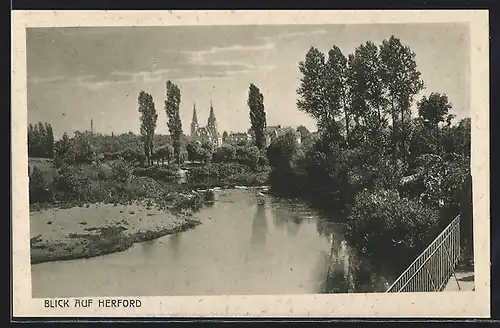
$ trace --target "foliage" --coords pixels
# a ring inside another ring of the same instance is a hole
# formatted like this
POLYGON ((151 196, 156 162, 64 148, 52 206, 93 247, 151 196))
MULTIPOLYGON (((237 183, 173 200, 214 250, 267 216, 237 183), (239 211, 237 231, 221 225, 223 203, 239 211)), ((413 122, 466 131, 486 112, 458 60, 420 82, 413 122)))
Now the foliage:
POLYGON ((69 165, 64 165, 59 170, 58 175, 54 179, 54 185, 55 189, 58 193, 60 199, 65 201, 74 200, 84 201, 90 198, 91 194, 91 178, 85 173, 81 167, 69 165))
POLYGON ((44 123, 40 122, 37 124, 29 124, 28 129, 27 137, 28 141, 28 157, 50 158, 54 158, 54 136, 52 126, 48 123, 44 123))
MULTIPOLYGON (((328 110, 329 113, 337 114, 344 113, 346 135, 346 140, 349 140, 349 116, 350 112, 349 105, 350 96, 347 82, 348 74, 347 59, 338 46, 333 46, 331 50, 328 53, 328 58, 325 65, 324 80, 328 110)), ((334 122, 333 118, 327 122, 335 123, 334 122)), ((332 126, 328 125, 328 129, 332 129, 332 126)), ((328 131, 329 133, 336 132, 335 130, 333 131, 328 131)))
MULTIPOLYGON (((470 172, 470 118, 453 125, 452 106, 446 95, 434 92, 417 102, 419 118, 411 118, 410 111, 416 95, 425 88, 415 61, 416 53, 393 35, 378 46, 370 41, 360 45, 347 58, 337 46, 331 47, 327 57, 316 48, 311 46, 298 66, 301 76, 297 104, 299 109, 316 119, 319 133, 297 147, 290 139, 282 138, 271 144, 267 151, 267 157, 272 168, 268 183, 273 191, 307 198, 324 208, 330 209, 333 203, 342 204, 342 210, 349 215, 352 238, 361 248, 370 248, 382 252, 397 248, 406 256, 429 240, 433 233, 452 218, 470 207, 464 199, 470 194, 470 187, 467 183, 470 172)), ((308 131, 302 127, 298 130, 304 138, 308 131)))
POLYGON ((181 162, 181 146, 182 124, 180 117, 179 111, 179 107, 181 102, 181 94, 180 90, 178 86, 173 84, 170 80, 166 82, 166 92, 165 109, 168 120, 167 126, 169 130, 172 140, 172 144, 175 158, 178 164, 181 162))
POLYGON ((213 161, 216 162, 224 162, 228 163, 230 162, 234 162, 236 158, 236 149, 234 146, 226 144, 216 149, 215 150, 213 156, 213 161))
POLYGON ((111 167, 112 171, 112 179, 116 181, 125 183, 129 181, 131 177, 132 171, 132 169, 128 162, 122 159, 119 159, 113 163, 111 167))
POLYGON ((269 161, 270 166, 274 168, 289 168, 291 164, 292 159, 296 154, 298 150, 298 144, 296 138, 292 132, 288 131, 283 135, 273 140, 267 149, 267 157, 269 161))
POLYGON ((94 160, 95 156, 95 149, 93 145, 92 146, 92 141, 90 133, 86 132, 82 132, 76 131, 74 136, 71 140, 70 153, 72 153, 71 158, 74 158, 75 163, 79 164, 82 163, 90 163, 94 160))
POLYGON ((265 146, 266 113, 264 107, 263 96, 258 87, 253 84, 250 84, 248 95, 248 99, 247 103, 250 110, 250 115, 251 129, 253 130, 255 138, 255 144, 258 149, 263 149, 265 146))
POLYGON ((253 168, 257 167, 260 157, 260 150, 255 146, 248 145, 244 145, 242 146, 236 146, 236 161, 241 164, 249 166, 253 168))
POLYGON ((157 115, 153 98, 151 95, 143 91, 141 91, 138 98, 139 108, 139 113, 142 113, 140 118, 141 122, 140 131, 143 143, 144 149, 144 153, 148 164, 152 164, 152 159, 151 158, 153 154, 154 144, 154 138, 158 115, 157 115))
POLYGON ((380 48, 380 58, 381 62, 380 73, 381 79, 387 90, 389 103, 391 104, 390 111, 392 118, 393 127, 392 131, 393 135, 392 142, 395 156, 399 145, 400 155, 405 161, 408 133, 405 129, 405 120, 410 114, 410 108, 414 97, 425 87, 420 77, 421 75, 417 68, 415 58, 416 54, 408 46, 404 46, 398 38, 392 36, 387 40, 382 41, 380 48))
POLYGON ((429 244, 438 233, 438 213, 432 208, 417 200, 411 200, 401 197, 397 191, 380 189, 372 192, 368 191, 361 192, 356 195, 354 204, 347 219, 347 230, 352 243, 358 246, 360 250, 367 254, 380 256, 386 255, 388 251, 406 255, 406 259, 411 260, 429 244))
POLYGON ((29 199, 30 203, 45 202, 52 200, 52 195, 51 191, 47 185, 42 173, 38 167, 34 166, 29 175, 29 199))
POLYGON ((55 162, 56 166, 59 166, 63 164, 61 163, 74 163, 75 159, 74 160, 74 155, 71 151, 71 142, 67 134, 65 133, 64 133, 61 139, 56 142, 55 145, 55 162))
POLYGON ((193 161, 206 161, 207 157, 207 152, 200 142, 194 141, 190 141, 186 146, 187 156, 188 160, 193 161))
POLYGON ((268 170, 260 168, 252 168, 246 165, 235 163, 209 163, 209 164, 202 166, 190 168, 188 175, 188 187, 198 188, 225 187, 240 185, 250 186, 254 185, 258 186, 263 185, 267 182, 268 170))
POLYGON ((153 158, 162 161, 162 166, 166 160, 168 164, 174 156, 174 151, 172 146, 168 144, 156 149, 154 152, 154 154, 153 158))

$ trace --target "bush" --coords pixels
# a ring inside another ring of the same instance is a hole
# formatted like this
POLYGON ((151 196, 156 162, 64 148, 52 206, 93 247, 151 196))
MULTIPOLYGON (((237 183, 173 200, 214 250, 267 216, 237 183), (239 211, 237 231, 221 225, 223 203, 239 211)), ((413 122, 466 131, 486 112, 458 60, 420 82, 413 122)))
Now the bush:
POLYGON ((433 240, 439 231, 439 212, 419 201, 401 198, 396 190, 379 190, 374 192, 364 191, 356 195, 354 204, 347 219, 348 238, 364 253, 371 255, 379 255, 386 256, 388 252, 401 254, 401 258, 412 260, 433 240))
POLYGON ((174 167, 162 167, 153 166, 145 168, 137 168, 133 171, 133 175, 140 177, 147 177, 151 178, 165 182, 169 182, 173 183, 179 179, 178 168, 174 167))
POLYGON ((268 170, 259 170, 251 168, 245 165, 234 163, 212 163, 207 165, 199 167, 194 167, 190 169, 187 178, 188 184, 195 187, 198 186, 208 187, 219 186, 246 185, 261 185, 267 182, 268 170))
POLYGON ((216 162, 226 162, 224 163, 234 162, 236 158, 236 148, 231 145, 224 145, 221 147, 217 148, 214 152, 213 157, 213 161, 216 162))
POLYGON ((45 180, 42 173, 38 167, 34 166, 29 176, 29 199, 30 203, 46 202, 52 200, 52 193, 50 189, 49 189, 45 180))
POLYGON ((130 180, 132 169, 129 164, 125 161, 121 159, 119 159, 112 164, 112 177, 115 181, 122 182, 126 182, 130 180))
POLYGON ((298 149, 298 144, 294 134, 288 131, 287 133, 279 137, 271 143, 267 149, 267 156, 270 165, 274 168, 289 168, 290 164, 298 149))
POLYGON ((254 168, 258 165, 259 159, 261 155, 259 149, 255 146, 237 146, 236 149, 236 161, 241 164, 249 166, 253 168, 254 168))
POLYGON ((64 166, 59 170, 58 174, 54 179, 54 185, 56 189, 60 194, 62 200, 86 200, 90 198, 91 194, 91 177, 82 170, 77 167, 67 165, 69 166, 64 166))

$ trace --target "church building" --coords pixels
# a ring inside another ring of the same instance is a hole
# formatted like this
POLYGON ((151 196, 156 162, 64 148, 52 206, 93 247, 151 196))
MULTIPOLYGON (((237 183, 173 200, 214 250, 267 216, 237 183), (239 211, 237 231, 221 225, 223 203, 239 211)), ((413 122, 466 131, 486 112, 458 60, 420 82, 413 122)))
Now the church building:
POLYGON ((209 115, 206 127, 199 127, 197 116, 195 103, 193 106, 193 114, 191 126, 191 137, 195 140, 202 142, 210 142, 214 148, 221 146, 222 142, 222 138, 219 134, 217 130, 217 125, 213 107, 212 102, 211 102, 209 115))

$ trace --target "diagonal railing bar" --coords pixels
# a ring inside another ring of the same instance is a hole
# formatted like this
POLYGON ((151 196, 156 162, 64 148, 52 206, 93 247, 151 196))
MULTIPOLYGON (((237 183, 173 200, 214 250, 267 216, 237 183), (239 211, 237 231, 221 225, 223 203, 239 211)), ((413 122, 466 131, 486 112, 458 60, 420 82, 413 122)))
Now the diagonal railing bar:
POLYGON ((436 291, 442 290, 454 272, 460 257, 460 216, 457 216, 410 265, 396 280, 388 289, 386 292, 413 292, 436 291))

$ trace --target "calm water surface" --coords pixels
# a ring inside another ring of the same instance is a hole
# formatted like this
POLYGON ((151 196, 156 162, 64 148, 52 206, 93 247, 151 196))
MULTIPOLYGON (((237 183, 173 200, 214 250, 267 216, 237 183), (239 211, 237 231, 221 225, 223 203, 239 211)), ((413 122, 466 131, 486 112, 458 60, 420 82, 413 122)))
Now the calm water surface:
POLYGON ((209 295, 214 294, 266 294, 331 293, 385 291, 390 282, 366 260, 360 258, 344 241, 341 224, 327 223, 322 215, 300 202, 259 195, 257 190, 224 190, 216 193, 216 202, 210 207, 202 209, 200 213, 203 224, 191 230, 145 243, 137 244, 126 251, 89 259, 43 263, 32 266, 33 297, 121 296, 209 295))

